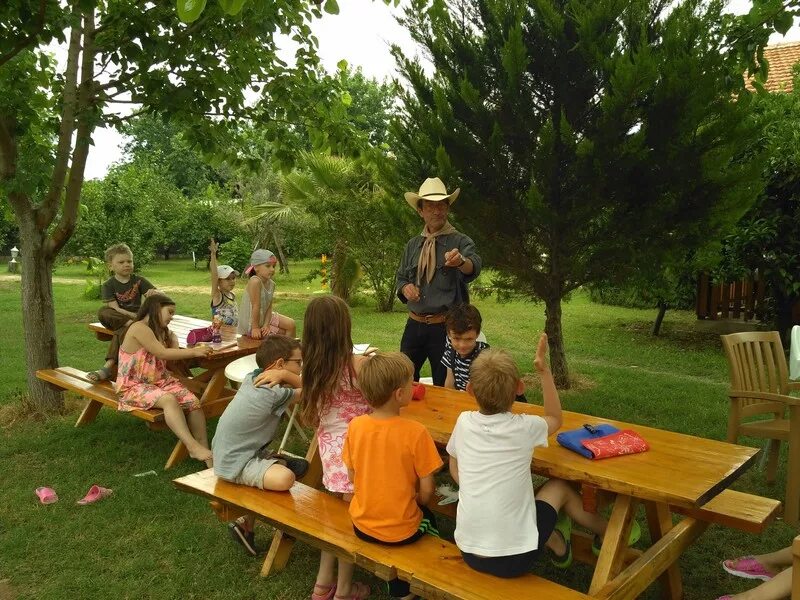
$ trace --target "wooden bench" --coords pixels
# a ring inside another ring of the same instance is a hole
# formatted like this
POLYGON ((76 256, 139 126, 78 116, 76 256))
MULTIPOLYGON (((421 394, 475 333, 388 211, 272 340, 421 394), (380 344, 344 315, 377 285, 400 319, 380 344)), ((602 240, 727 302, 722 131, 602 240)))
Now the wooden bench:
MULTIPOLYGON (((298 482, 287 492, 264 491, 219 480, 210 469, 178 478, 173 482, 178 489, 203 496, 231 508, 231 512, 217 511, 223 519, 228 520, 238 514, 251 513, 288 535, 354 563, 384 580, 388 580, 396 576, 410 584, 412 592, 425 598, 475 600, 490 598, 538 597, 556 600, 585 599, 586 595, 533 574, 513 579, 502 579, 475 572, 464 563, 456 545, 428 535, 408 546, 391 547, 365 542, 354 535, 346 503, 335 497, 298 482)), ((267 555, 275 570, 285 565, 284 558, 267 555)), ((276 545, 274 541, 269 553, 275 553, 276 545)))
MULTIPOLYGON (((725 488, 703 505, 697 508, 689 508, 678 506, 670 506, 670 511, 711 524, 717 524, 751 533, 760 534, 780 514, 782 503, 778 500, 725 488)), ((614 495, 598 490, 593 486, 587 484, 582 487, 585 509, 590 512, 595 512, 599 506, 606 506, 614 501, 614 495)))
MULTIPOLYGON (((87 372, 69 367, 61 367, 54 369, 43 369, 36 372, 37 377, 57 388, 75 393, 87 399, 87 403, 76 422, 75 427, 87 425, 94 421, 100 409, 105 406, 118 410, 118 400, 112 384, 107 381, 96 383, 87 378, 87 372)), ((203 404, 202 408, 206 418, 216 417, 220 416, 235 394, 234 390, 226 388, 220 396, 203 404)), ((139 410, 139 408, 127 413, 145 421, 150 429, 157 430, 167 429, 162 409, 139 410)), ((175 449, 165 465, 165 469, 171 468, 187 456, 182 443, 178 442, 175 449)), ((192 391, 198 394, 202 392, 203 384, 186 378, 181 378, 181 382, 192 391)))

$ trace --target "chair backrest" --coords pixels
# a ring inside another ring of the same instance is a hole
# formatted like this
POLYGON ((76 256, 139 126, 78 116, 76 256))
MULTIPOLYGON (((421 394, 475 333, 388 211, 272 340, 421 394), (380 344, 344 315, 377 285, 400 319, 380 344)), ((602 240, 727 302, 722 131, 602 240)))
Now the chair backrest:
POLYGON ((744 332, 720 336, 730 367, 731 390, 737 390, 788 394, 788 372, 786 359, 778 331, 769 332, 744 332))

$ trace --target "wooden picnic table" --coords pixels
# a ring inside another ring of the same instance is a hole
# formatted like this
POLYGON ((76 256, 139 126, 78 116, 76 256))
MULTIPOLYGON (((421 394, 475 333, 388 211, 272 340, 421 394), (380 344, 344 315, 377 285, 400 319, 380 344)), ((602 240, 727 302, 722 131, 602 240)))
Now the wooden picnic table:
MULTIPOLYGON (((725 489, 754 463, 758 449, 568 411, 564 411, 562 430, 576 429, 585 424, 609 423, 621 429, 634 429, 649 443, 651 449, 645 453, 596 461, 587 459, 557 444, 554 435, 549 440, 550 446, 536 448, 531 468, 537 474, 576 482, 584 487, 584 502, 597 490, 617 494, 588 595, 600 598, 635 598, 660 577, 665 598, 678 599, 683 596, 680 572, 677 562, 683 552, 704 532, 711 522, 698 517, 701 507, 725 489), (645 508, 652 546, 633 560, 628 551, 627 539, 640 502, 645 508), (688 516, 673 524, 673 509, 688 516)), ((435 386, 427 386, 425 397, 402 409, 401 415, 424 424, 440 447, 446 445, 460 412, 478 409, 474 398, 466 393, 435 386)), ((272 557, 278 569, 288 557, 292 542, 277 531, 262 573, 269 573, 272 557)), ((321 484, 321 468, 314 438, 308 455, 311 465, 304 482, 319 488, 321 484)), ((544 415, 543 406, 514 402, 513 412, 544 415)))
MULTIPOLYGON (((225 387, 226 382, 225 369, 228 364, 241 357, 255 353, 262 341, 238 334, 234 326, 221 326, 222 343, 216 345, 209 344, 214 351, 209 356, 193 359, 193 365, 203 370, 192 376, 190 381, 201 385, 202 392, 199 398, 201 405, 219 398, 225 387)), ((180 315, 175 315, 169 325, 169 329, 176 335, 180 348, 187 348, 186 338, 189 332, 194 329, 211 326, 211 321, 180 315)), ((178 442, 167 464, 167 469, 186 457, 188 452, 182 442, 178 442)), ((101 340, 110 340, 113 332, 98 322, 89 324, 89 329, 101 340)))

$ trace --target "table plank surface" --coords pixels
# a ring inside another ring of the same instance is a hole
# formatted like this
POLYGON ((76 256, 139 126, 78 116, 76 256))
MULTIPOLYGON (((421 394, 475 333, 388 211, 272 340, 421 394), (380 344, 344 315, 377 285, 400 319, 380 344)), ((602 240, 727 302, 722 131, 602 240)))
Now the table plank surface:
MULTIPOLYGON (((535 449, 532 467, 535 472, 542 475, 593 484, 602 489, 635 497, 687 508, 699 507, 726 488, 754 463, 758 449, 568 411, 563 411, 563 430, 577 429, 584 424, 609 423, 621 429, 634 429, 650 444, 650 451, 639 454, 593 461, 558 445, 554 436, 549 437, 549 447, 535 449)), ((424 424, 437 443, 443 445, 447 443, 458 416, 462 411, 477 410, 477 405, 473 397, 464 392, 428 385, 423 399, 403 408, 400 414, 424 424)), ((515 402, 512 411, 516 412, 543 416, 543 406, 515 402)))
MULTIPOLYGON (((222 326, 220 330, 222 341, 220 345, 208 344, 215 351, 207 358, 197 359, 199 366, 207 368, 210 364, 224 361, 226 364, 237 358, 254 353, 260 345, 261 341, 237 334, 236 327, 228 326, 222 326)), ((182 315, 175 315, 169 325, 169 329, 176 335, 180 348, 187 348, 186 338, 191 330, 210 326, 210 321, 182 315)), ((109 335, 113 333, 97 321, 89 325, 89 329, 95 332, 109 335)))

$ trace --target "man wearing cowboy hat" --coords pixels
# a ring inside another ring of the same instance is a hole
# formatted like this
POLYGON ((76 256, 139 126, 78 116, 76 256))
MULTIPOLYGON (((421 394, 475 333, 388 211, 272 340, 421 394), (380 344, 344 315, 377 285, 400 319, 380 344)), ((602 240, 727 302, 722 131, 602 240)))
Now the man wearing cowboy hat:
POLYGON ((426 222, 422 233, 408 241, 397 275, 397 294, 401 301, 407 304, 410 311, 401 342, 401 351, 411 359, 415 367, 414 380, 419 381, 420 370, 426 359, 430 362, 434 385, 444 385, 447 369, 440 363, 446 345, 445 314, 453 305, 469 301, 467 285, 479 275, 482 264, 472 239, 456 230, 448 221, 449 208, 458 197, 460 187, 449 194, 440 178, 427 178, 417 193, 405 192, 405 199, 426 222))

